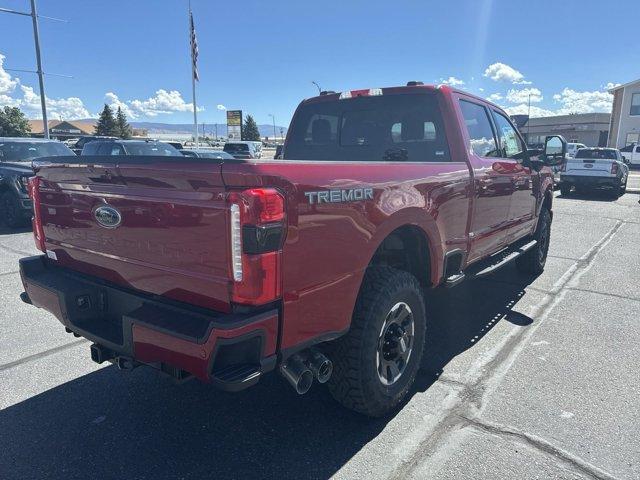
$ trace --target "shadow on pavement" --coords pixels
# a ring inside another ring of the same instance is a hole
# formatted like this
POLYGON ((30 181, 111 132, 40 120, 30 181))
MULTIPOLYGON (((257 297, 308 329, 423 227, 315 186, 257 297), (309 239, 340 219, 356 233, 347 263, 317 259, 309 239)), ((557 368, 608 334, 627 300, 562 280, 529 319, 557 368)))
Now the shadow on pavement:
POLYGON ((9 235, 25 233, 33 231, 31 225, 23 226, 16 228, 12 228, 5 226, 1 220, 0 221, 0 236, 5 235, 9 235))
MULTIPOLYGON (((325 389, 316 385, 306 396, 300 397, 277 375, 270 375, 253 388, 236 394, 228 394, 196 382, 176 385, 149 369, 141 368, 125 375, 113 367, 108 367, 61 385, 0 412, 0 436, 3 440, 0 452, 0 474, 1 478, 48 478, 57 479, 86 478, 151 478, 155 480, 165 478, 326 478, 331 476, 381 432, 390 419, 369 419, 343 409, 333 401, 325 389)), ((467 282, 455 289, 430 293, 427 301, 432 323, 423 367, 415 390, 425 390, 437 379, 443 368, 452 358, 477 344, 485 334, 503 318, 525 328, 532 320, 510 310, 524 294, 524 288, 532 279, 524 281, 513 270, 513 284, 483 281, 467 282)))
POLYGON ((568 199, 576 199, 588 201, 615 202, 620 197, 614 197, 610 191, 606 190, 595 190, 591 191, 573 191, 567 195, 561 195, 557 198, 568 199))

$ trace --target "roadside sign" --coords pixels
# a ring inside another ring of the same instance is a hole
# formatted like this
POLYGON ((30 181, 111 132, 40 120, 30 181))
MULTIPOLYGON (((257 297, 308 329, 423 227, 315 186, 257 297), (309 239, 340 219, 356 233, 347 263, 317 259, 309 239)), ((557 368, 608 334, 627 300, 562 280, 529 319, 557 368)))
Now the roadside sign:
POLYGON ((242 136, 242 110, 227 110, 227 134, 228 140, 233 141, 237 141, 241 140, 242 136))

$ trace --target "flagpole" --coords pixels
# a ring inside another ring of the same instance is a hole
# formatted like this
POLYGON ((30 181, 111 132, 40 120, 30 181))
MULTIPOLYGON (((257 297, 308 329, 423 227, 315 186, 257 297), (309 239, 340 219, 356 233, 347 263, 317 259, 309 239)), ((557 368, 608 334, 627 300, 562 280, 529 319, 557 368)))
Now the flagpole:
POLYGON ((195 68, 196 68, 193 56, 193 28, 194 30, 191 7, 191 2, 189 1, 189 33, 191 56, 191 63, 192 69, 191 73, 192 81, 192 101, 193 105, 194 125, 194 135, 196 150, 199 146, 198 127, 197 115, 196 92, 196 75, 195 68))

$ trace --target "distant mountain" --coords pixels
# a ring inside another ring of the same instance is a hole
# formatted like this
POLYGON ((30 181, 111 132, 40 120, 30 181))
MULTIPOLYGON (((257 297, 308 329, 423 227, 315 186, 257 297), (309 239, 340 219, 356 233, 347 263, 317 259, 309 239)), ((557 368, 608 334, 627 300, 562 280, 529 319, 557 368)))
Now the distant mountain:
MULTIPOLYGON (((189 134, 193 133, 193 124, 173 124, 154 122, 130 122, 130 125, 134 128, 146 129, 149 134, 189 134)), ((258 125, 261 137, 273 137, 273 125, 266 124, 258 125)), ((215 135, 216 127, 214 124, 204 123, 204 131, 206 135, 211 136, 215 135)), ((227 137, 227 131, 226 124, 217 124, 217 135, 227 137)), ((286 135, 288 128, 276 125, 276 131, 277 137, 281 137, 281 130, 286 135)), ((201 123, 198 128, 201 135, 203 128, 201 123)))

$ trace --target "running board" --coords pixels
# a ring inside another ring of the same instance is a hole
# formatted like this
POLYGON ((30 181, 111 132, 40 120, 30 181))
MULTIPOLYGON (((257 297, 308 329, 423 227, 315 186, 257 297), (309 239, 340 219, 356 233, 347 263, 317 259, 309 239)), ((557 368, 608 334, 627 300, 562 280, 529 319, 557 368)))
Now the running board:
POLYGON ((480 278, 491 274, 504 266, 522 255, 536 246, 538 240, 532 240, 516 248, 510 247, 488 258, 479 264, 480 271, 474 271, 473 278, 480 278))
POLYGON ((508 247, 493 255, 471 266, 467 271, 454 274, 446 278, 444 284, 445 288, 451 288, 463 282, 467 277, 472 278, 480 278, 491 274, 522 255, 537 245, 537 240, 532 240, 525 243, 519 243, 514 246, 508 247))

